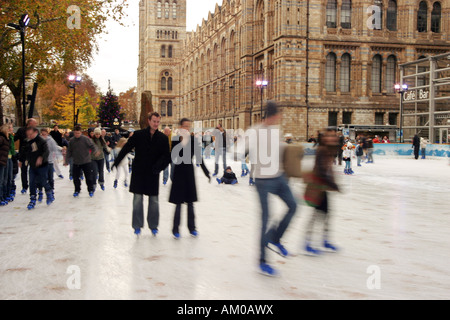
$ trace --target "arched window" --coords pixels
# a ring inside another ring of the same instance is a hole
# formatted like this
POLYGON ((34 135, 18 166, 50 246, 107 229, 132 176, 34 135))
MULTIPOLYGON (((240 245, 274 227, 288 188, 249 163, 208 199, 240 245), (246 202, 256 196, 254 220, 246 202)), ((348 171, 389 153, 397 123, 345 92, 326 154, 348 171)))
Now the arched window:
POLYGON ((169 45, 168 48, 168 58, 172 58, 173 56, 173 49, 172 45, 169 45))
POLYGON ((162 101, 161 102, 161 116, 164 116, 162 117, 166 116, 166 101, 164 100, 162 101))
POLYGON ((165 58, 166 56, 166 47, 167 46, 163 45, 161 47, 161 58, 165 58))
POLYGON ((221 72, 224 73, 226 72, 227 61, 226 52, 226 39, 224 38, 222 39, 221 48, 221 72))
POLYGON ((158 1, 157 4, 157 18, 160 18, 158 19, 162 18, 162 5, 161 1, 158 1))
POLYGON ((342 1, 341 12, 341 27, 345 29, 351 29, 351 19, 352 5, 351 0, 344 0, 342 1))
POLYGON ((165 19, 169 19, 170 7, 169 3, 167 0, 165 3, 165 19))
POLYGON ((387 25, 387 29, 391 31, 397 31, 397 4, 395 0, 390 0, 388 4, 387 15, 387 19, 386 23, 387 25))
POLYGON ((394 93, 394 86, 396 82, 396 78, 397 60, 395 56, 391 55, 392 56, 389 56, 387 60, 386 71, 386 89, 387 93, 394 93))
POLYGON ((258 47, 263 47, 264 45, 265 38, 264 11, 265 10, 264 5, 264 0, 259 0, 256 7, 255 26, 255 40, 258 47))
POLYGON ((173 81, 172 77, 169 77, 168 80, 168 86, 167 84, 168 91, 172 91, 173 89, 173 81))
POLYGON ((235 45, 236 47, 235 38, 235 32, 233 31, 230 36, 230 65, 232 66, 233 70, 236 68, 236 54, 235 45))
POLYGON ((329 28, 336 28, 337 7, 337 3, 336 0, 328 0, 326 8, 326 26, 329 28))
POLYGON ((425 1, 421 1, 419 5, 419 9, 417 15, 417 31, 420 32, 426 32, 427 30, 427 15, 428 9, 427 4, 425 1))
POLYGON ((380 55, 375 55, 373 58, 372 63, 371 84, 372 92, 375 93, 381 93, 381 88, 382 68, 382 59, 380 55))
POLYGON ((157 34, 157 39, 161 38, 160 37, 160 32, 158 29, 157 34))
POLYGON ((340 75, 340 88, 341 92, 350 92, 350 88, 351 68, 351 56, 347 53, 342 56, 341 60, 340 75))
POLYGON ((161 80, 161 90, 164 91, 167 89, 167 79, 164 77, 162 77, 161 80))
POLYGON ((433 9, 431 13, 431 31, 435 33, 440 33, 441 25, 441 5, 439 2, 435 2, 433 5, 433 9))
POLYGON ((335 92, 336 90, 336 55, 333 53, 329 53, 326 58, 325 77, 325 88, 327 92, 335 92))
POLYGON ((167 115, 168 117, 172 117, 173 115, 173 102, 170 100, 169 99, 167 106, 167 115))
POLYGON ((175 1, 173 1, 172 6, 172 18, 175 19, 177 18, 177 2, 175 1))

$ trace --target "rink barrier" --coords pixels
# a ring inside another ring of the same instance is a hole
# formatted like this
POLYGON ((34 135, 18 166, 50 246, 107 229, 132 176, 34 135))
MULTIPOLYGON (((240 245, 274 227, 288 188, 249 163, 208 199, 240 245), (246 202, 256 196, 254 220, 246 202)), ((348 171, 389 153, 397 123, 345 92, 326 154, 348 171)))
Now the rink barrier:
MULTIPOLYGON (((414 150, 411 144, 393 144, 374 144, 374 155, 379 156, 414 156, 414 150)), ((441 158, 450 157, 450 145, 446 144, 443 145, 439 144, 428 144, 426 150, 426 157, 437 157, 441 158)), ((315 151, 314 144, 310 143, 304 143, 305 155, 315 155, 315 151)), ((420 150, 419 155, 422 155, 420 150)))

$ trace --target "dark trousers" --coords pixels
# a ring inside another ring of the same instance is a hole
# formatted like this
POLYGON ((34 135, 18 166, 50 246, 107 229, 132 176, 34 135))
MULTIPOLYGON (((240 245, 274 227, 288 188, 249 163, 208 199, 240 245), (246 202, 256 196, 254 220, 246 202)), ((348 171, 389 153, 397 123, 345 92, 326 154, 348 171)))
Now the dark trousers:
POLYGON ((28 179, 28 165, 25 164, 25 162, 22 162, 21 171, 21 176, 22 188, 23 190, 27 190, 29 186, 28 179))
POLYGON ((104 179, 104 170, 105 160, 103 159, 99 160, 93 160, 92 162, 93 170, 93 174, 95 182, 94 184, 98 183, 97 182, 97 175, 98 177, 98 182, 100 185, 104 185, 105 180, 104 179))
POLYGON ((7 170, 7 196, 10 196, 13 191, 15 190, 14 173, 14 166, 13 161, 12 159, 8 159, 7 170))
POLYGON ((42 186, 45 190, 46 194, 51 193, 52 190, 49 184, 47 179, 48 175, 48 165, 37 168, 31 168, 30 166, 29 173, 29 177, 30 185, 29 183, 30 191, 30 196, 35 198, 36 197, 36 193, 38 186, 42 186))
POLYGON ((221 179, 222 183, 227 184, 231 184, 235 181, 237 181, 237 179, 229 179, 222 177, 221 179))
POLYGON ((7 185, 7 166, 4 166, 0 165, 0 201, 2 201, 6 199, 7 197, 6 193, 7 185))
POLYGON ((222 157, 223 165, 224 172, 225 172, 227 167, 226 158, 226 154, 227 152, 226 148, 216 148, 215 153, 215 169, 214 173, 217 174, 218 174, 219 168, 219 158, 222 157))
POLYGON ((283 175, 279 177, 267 179, 256 179, 255 182, 260 201, 262 213, 261 217, 262 219, 260 245, 260 263, 265 263, 265 249, 269 242, 278 243, 284 234, 296 212, 297 208, 297 204, 288 184, 287 178, 283 175), (269 212, 268 197, 270 193, 278 196, 285 202, 288 207, 288 210, 284 217, 281 221, 278 226, 274 226, 272 229, 268 230, 269 216, 269 212))
POLYGON ((110 171, 109 154, 104 150, 103 150, 104 156, 104 160, 106 167, 107 170, 110 171))
MULTIPOLYGON (((192 232, 196 231, 195 220, 195 216, 193 203, 187 203, 188 215, 187 223, 189 231, 192 233, 192 232)), ((173 233, 179 233, 179 228, 181 217, 181 204, 177 204, 176 207, 174 217, 173 229, 173 233)))
POLYGON ((85 177, 87 187, 89 192, 93 192, 94 191, 95 179, 93 175, 93 168, 92 163, 86 163, 88 164, 79 165, 73 164, 73 180, 75 188, 75 192, 80 192, 81 190, 81 182, 80 175, 81 177, 81 172, 83 172, 85 177))
POLYGON ((418 146, 414 146, 414 156, 416 160, 419 158, 419 153, 420 147, 418 146))
MULTIPOLYGON (((49 163, 47 167, 48 167, 47 172, 47 176, 46 178, 49 185, 52 191, 53 189, 54 191, 54 165, 50 163, 49 163)), ((38 183, 38 187, 39 191, 42 191, 43 187, 43 185, 39 184, 38 183)))

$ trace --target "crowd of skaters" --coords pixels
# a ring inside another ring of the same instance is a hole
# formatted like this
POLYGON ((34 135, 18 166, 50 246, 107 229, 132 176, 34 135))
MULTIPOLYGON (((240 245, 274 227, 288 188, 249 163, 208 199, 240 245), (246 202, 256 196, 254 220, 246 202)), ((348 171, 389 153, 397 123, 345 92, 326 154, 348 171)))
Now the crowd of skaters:
MULTIPOLYGON (((260 141, 254 146, 236 143, 246 138, 242 135, 230 136, 220 124, 212 131, 192 133, 192 121, 186 118, 181 120, 177 129, 173 131, 167 127, 159 131, 161 116, 157 113, 151 113, 148 118, 148 128, 130 133, 126 138, 117 130, 111 134, 100 128, 90 128, 86 135, 80 126, 76 126, 73 131, 62 134, 57 125, 51 130, 38 128, 35 119, 29 119, 26 126, 18 130, 15 135, 11 124, 0 128, 0 151, 8 154, 6 164, 0 156, 0 183, 1 206, 7 205, 16 195, 15 176, 20 173, 22 184, 21 194, 30 193, 30 210, 42 201, 45 193, 47 204, 51 205, 55 199, 53 174, 63 179, 58 163, 61 157, 65 166, 70 166, 70 178, 74 185, 74 197, 80 197, 82 180, 85 180, 89 196, 93 197, 98 188, 105 192, 105 168, 108 172, 115 171, 114 189, 121 180, 133 195, 132 212, 132 227, 136 235, 140 235, 144 226, 144 197, 148 196, 147 223, 154 237, 158 234, 159 220, 159 200, 160 174, 163 173, 163 186, 172 181, 169 202, 175 205, 172 233, 175 239, 181 239, 180 225, 182 205, 186 204, 188 229, 191 236, 197 237, 194 204, 198 200, 194 167, 200 167, 209 182, 215 178, 218 184, 237 185, 238 179, 231 167, 227 165, 227 153, 233 143, 239 147, 233 151, 241 163, 241 178, 249 175, 249 186, 256 186, 261 208, 261 224, 259 270, 270 277, 278 273, 266 260, 266 248, 270 249, 285 257, 290 254, 280 241, 297 211, 297 202, 292 193, 281 163, 273 174, 263 174, 266 164, 258 158, 250 158, 251 148, 265 148, 268 154, 272 154, 273 145, 268 140, 260 141), (287 212, 278 224, 269 228, 270 215, 269 194, 277 195, 287 205, 287 212), (214 149, 214 169, 212 175, 203 161, 212 157, 214 149), (219 176, 221 163, 223 168, 223 175, 219 176), (18 140, 18 148, 13 142, 18 140)), ((332 129, 327 129, 308 140, 317 146, 314 170, 304 177, 306 188, 304 199, 308 205, 315 209, 307 226, 305 252, 311 255, 319 255, 321 250, 312 246, 311 238, 316 222, 323 221, 323 249, 337 252, 337 248, 330 240, 330 233, 328 192, 340 190, 334 180, 333 165, 346 163, 345 174, 352 174, 351 159, 357 157, 359 167, 362 162, 373 163, 373 143, 390 143, 387 138, 358 136, 353 143, 346 137, 332 129)), ((270 101, 266 107, 264 120, 252 128, 264 136, 270 136, 271 131, 279 129, 281 115, 276 104, 270 101)), ((286 134, 283 142, 277 145, 281 155, 286 145, 294 143, 292 135, 286 134)))

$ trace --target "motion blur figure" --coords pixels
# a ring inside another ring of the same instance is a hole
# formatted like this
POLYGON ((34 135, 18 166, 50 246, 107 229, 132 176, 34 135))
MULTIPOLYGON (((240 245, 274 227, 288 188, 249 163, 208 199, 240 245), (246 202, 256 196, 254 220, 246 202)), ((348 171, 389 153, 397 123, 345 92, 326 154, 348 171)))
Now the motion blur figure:
POLYGON ((323 220, 323 246, 326 250, 336 252, 337 248, 329 242, 329 229, 330 214, 328 204, 328 198, 327 191, 340 191, 335 181, 332 167, 337 145, 339 144, 338 138, 333 130, 327 130, 321 138, 321 145, 317 148, 315 164, 312 174, 306 176, 305 180, 307 183, 305 194, 305 200, 307 204, 315 209, 307 226, 306 237, 306 242, 305 249, 307 254, 312 255, 319 255, 321 251, 312 247, 311 244, 315 221, 319 219, 323 220))

